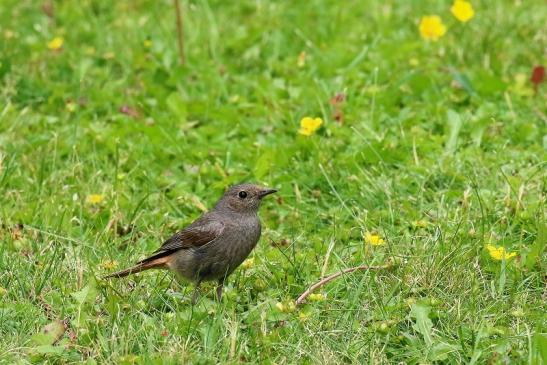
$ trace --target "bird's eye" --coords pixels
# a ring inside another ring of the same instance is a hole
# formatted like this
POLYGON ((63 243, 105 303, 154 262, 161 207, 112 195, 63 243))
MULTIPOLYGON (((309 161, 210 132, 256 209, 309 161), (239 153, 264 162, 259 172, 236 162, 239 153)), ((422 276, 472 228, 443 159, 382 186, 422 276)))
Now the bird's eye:
POLYGON ((247 197, 247 192, 243 191, 240 191, 238 195, 241 199, 243 199, 247 197))

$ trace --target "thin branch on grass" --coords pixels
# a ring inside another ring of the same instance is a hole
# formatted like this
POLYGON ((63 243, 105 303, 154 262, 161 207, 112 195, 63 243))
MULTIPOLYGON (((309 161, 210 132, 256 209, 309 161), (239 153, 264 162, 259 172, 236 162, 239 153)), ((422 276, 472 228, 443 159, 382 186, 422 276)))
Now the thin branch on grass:
POLYGON ((304 293, 300 295, 296 301, 296 305, 302 304, 311 293, 317 289, 322 287, 331 281, 345 274, 353 272, 359 270, 372 270, 385 269, 389 268, 393 266, 393 264, 388 264, 384 265, 376 266, 363 265, 346 269, 323 278, 319 281, 307 289, 304 293))
POLYGON ((184 44, 183 21, 182 14, 180 4, 180 0, 173 0, 174 2, 176 17, 177 38, 179 51, 179 61, 181 65, 185 64, 184 44))

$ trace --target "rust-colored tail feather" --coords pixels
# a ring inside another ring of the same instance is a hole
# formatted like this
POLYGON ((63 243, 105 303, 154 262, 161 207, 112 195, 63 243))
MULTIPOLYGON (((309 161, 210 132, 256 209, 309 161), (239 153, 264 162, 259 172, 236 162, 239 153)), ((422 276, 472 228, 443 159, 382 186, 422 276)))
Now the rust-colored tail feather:
POLYGON ((152 269, 168 269, 167 264, 169 260, 169 257, 164 257, 149 261, 145 260, 132 267, 113 273, 103 277, 103 279, 116 278, 120 278, 147 270, 152 269))

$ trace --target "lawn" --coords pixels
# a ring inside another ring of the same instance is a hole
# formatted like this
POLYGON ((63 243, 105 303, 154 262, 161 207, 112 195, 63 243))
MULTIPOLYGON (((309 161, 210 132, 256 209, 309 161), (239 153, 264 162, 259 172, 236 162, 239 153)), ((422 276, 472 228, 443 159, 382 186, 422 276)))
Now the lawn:
POLYGON ((184 65, 179 54, 175 12, 172 0, 100 1, 1 0, 0 11, 0 363, 75 363, 158 364, 269 363, 274 364, 406 363, 541 364, 547 361, 546 217, 547 85, 541 82, 541 65, 547 65, 547 7, 543 0, 473 0, 474 16, 464 23, 451 12, 452 1, 256 1, 182 0, 184 65), (221 303, 214 300, 214 285, 205 285, 197 305, 191 305, 192 284, 177 281, 170 272, 152 271, 109 282, 100 278, 145 257, 169 237, 213 205, 227 186, 246 181, 280 189, 261 206, 262 238, 248 260, 230 277, 221 303), (386 267, 347 273, 314 292, 302 306, 295 306, 294 299, 322 277, 360 264, 386 267), (320 118, 312 128, 302 129, 301 120, 320 118), (429 25, 421 35, 421 18, 432 15, 429 25))

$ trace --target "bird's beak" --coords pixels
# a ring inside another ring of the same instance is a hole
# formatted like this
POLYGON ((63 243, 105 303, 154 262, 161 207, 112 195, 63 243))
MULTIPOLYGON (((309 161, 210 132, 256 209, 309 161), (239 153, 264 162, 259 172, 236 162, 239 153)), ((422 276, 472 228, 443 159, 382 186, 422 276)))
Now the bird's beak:
POLYGON ((267 195, 272 194, 278 191, 275 189, 263 189, 259 194, 259 198, 261 199, 267 195))

